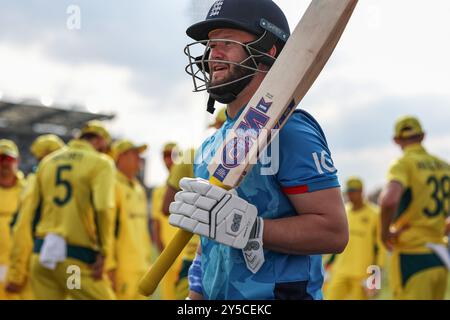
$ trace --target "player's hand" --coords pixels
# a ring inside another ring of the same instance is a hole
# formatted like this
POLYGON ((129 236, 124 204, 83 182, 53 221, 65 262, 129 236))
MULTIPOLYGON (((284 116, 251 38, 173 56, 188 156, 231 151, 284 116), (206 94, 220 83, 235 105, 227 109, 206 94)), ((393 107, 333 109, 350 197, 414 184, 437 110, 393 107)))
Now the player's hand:
POLYGON ((405 231, 410 228, 410 224, 406 224, 404 225, 398 229, 390 228, 386 231, 381 234, 382 241, 388 250, 391 251, 393 250, 393 246, 397 243, 398 239, 399 236, 405 231))
POLYGON ((204 236, 226 245, 239 249, 243 249, 244 257, 249 268, 253 272, 257 271, 264 261, 264 257, 262 247, 262 228, 263 224, 262 219, 257 217, 257 208, 232 192, 213 185, 206 180, 198 178, 194 179, 190 178, 183 178, 180 182, 180 186, 182 190, 175 195, 175 201, 170 204, 169 211, 171 214, 169 217, 169 223, 190 232, 204 236))
POLYGON ((8 282, 5 287, 5 290, 9 293, 20 293, 22 290, 24 286, 21 284, 14 283, 10 282, 8 282))
POLYGON ((103 275, 104 264, 105 262, 105 258, 103 255, 99 254, 98 253, 95 263, 91 265, 92 275, 92 277, 96 280, 101 280, 103 275))

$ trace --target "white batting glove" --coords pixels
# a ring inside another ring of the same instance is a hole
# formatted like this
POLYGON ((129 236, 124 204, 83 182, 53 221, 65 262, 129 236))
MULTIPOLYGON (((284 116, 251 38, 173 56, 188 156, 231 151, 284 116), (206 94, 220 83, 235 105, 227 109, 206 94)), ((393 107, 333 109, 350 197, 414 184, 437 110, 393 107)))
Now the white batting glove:
POLYGON ((175 195, 175 201, 170 204, 169 210, 171 214, 169 217, 169 223, 174 226, 181 228, 193 233, 202 235, 221 243, 235 248, 242 249, 248 244, 251 231, 257 217, 257 208, 243 199, 232 193, 211 184, 206 180, 198 178, 194 179, 190 178, 183 178, 180 182, 180 186, 182 190, 175 195))

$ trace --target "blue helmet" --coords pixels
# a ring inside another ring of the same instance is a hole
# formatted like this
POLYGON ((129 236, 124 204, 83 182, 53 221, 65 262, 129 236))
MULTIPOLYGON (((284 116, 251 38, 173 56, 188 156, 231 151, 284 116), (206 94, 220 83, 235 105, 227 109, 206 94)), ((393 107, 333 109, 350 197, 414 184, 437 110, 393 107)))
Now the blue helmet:
POLYGON ((265 49, 270 50, 273 44, 276 44, 280 52, 290 34, 290 27, 284 14, 277 4, 270 0, 218 0, 211 7, 204 21, 199 22, 192 25, 186 30, 187 35, 193 39, 199 41, 207 39, 210 32, 215 29, 222 28, 230 28, 242 30, 254 34, 261 37, 266 31, 273 36, 270 43, 256 49, 265 49))
POLYGON ((214 100, 223 103, 229 103, 236 99, 237 95, 247 86, 256 72, 261 72, 257 69, 259 62, 270 67, 274 62, 276 56, 280 53, 290 34, 288 22, 282 10, 271 0, 218 0, 211 7, 204 21, 193 24, 186 31, 187 35, 198 42, 203 43, 206 47, 203 55, 196 57, 191 56, 189 47, 194 44, 186 45, 185 52, 191 61, 185 69, 193 78, 195 91, 207 90, 210 95, 207 110, 212 113, 214 112, 214 100), (257 39, 249 43, 240 43, 246 48, 249 58, 254 64, 253 68, 239 64, 246 69, 255 71, 252 73, 248 72, 240 78, 219 86, 209 86, 207 74, 209 72, 207 63, 209 54, 208 42, 209 34, 212 30, 226 28, 242 30, 255 35, 257 39), (275 57, 267 54, 275 44, 277 51, 275 57), (197 76, 198 72, 193 70, 195 64, 198 68, 204 79, 197 76), (206 85, 196 86, 197 79, 201 80, 206 85))

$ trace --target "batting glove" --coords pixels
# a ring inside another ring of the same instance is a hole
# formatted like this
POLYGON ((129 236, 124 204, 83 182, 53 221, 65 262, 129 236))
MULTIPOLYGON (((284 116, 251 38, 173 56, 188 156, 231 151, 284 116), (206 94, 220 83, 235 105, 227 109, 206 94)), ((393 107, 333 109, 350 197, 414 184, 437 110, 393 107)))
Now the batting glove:
POLYGON ((226 245, 239 249, 243 249, 244 258, 248 267, 252 272, 256 272, 260 267, 264 261, 264 257, 262 247, 262 232, 263 220, 257 216, 257 208, 243 199, 236 195, 236 192, 226 190, 211 184, 206 180, 198 178, 194 179, 190 178, 183 178, 180 182, 180 186, 182 190, 175 195, 175 201, 170 204, 169 210, 171 214, 168 221, 172 225, 196 234, 204 236, 226 245))

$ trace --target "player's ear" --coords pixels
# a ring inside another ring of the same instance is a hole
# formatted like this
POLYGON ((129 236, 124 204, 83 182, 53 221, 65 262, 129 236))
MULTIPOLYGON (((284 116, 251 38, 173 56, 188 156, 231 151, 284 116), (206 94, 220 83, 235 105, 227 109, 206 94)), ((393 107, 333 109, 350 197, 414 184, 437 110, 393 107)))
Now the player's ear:
POLYGON ((273 57, 276 57, 278 53, 278 50, 276 46, 274 44, 270 50, 269 50, 268 54, 273 57))

